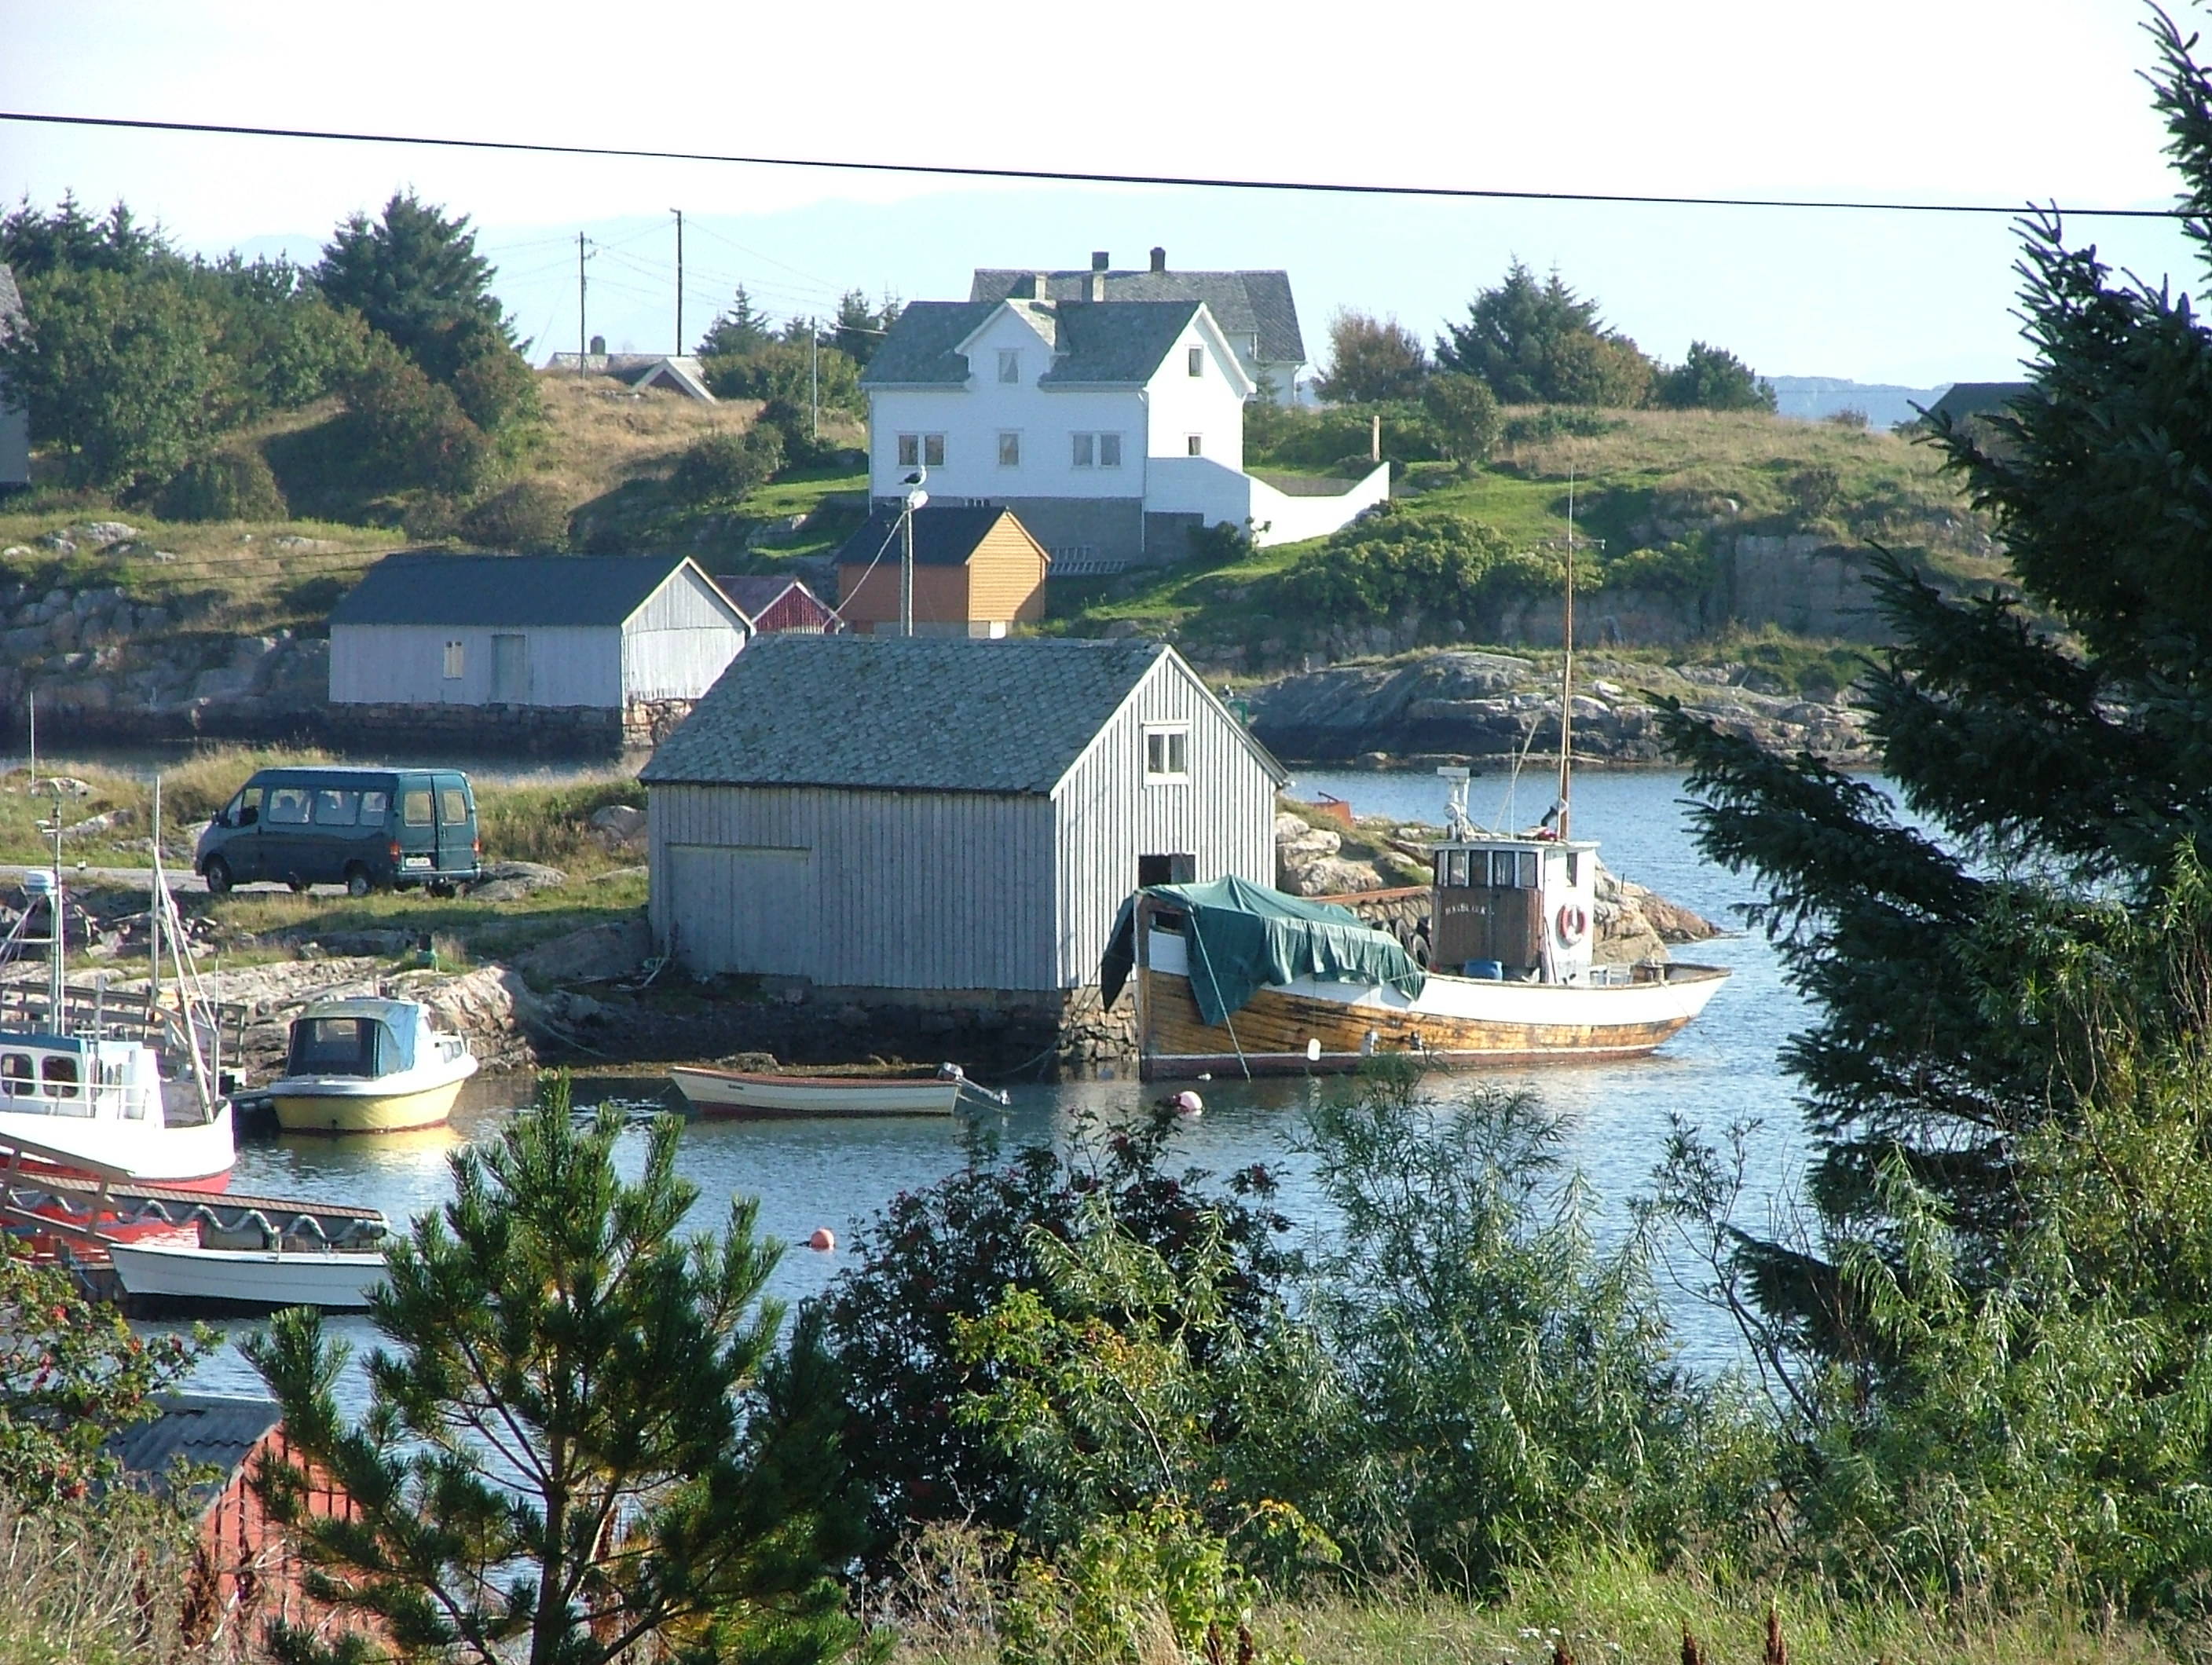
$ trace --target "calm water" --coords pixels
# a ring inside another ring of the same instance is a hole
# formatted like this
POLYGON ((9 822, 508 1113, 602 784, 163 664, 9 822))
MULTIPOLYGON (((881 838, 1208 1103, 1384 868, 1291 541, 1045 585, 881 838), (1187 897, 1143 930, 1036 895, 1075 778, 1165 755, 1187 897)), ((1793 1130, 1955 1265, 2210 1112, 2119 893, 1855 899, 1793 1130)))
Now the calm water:
MULTIPOLYGON (((1681 951, 1683 957, 1735 969, 1700 1021, 1650 1059, 1498 1073, 1534 1088, 1560 1120, 1569 1149, 1618 1226, 1626 1200, 1644 1188, 1674 1112, 1717 1133, 1737 1120, 1764 1119, 1754 1145, 1763 1192, 1787 1190, 1799 1164, 1791 1085, 1776 1067, 1777 1048, 1805 1018, 1763 937, 1734 935, 1681 951)), ((928 1182, 958 1164, 959 1139, 950 1121, 892 1119, 854 1123, 789 1121, 693 1123, 684 1132, 681 1169, 702 1191, 695 1225, 715 1221, 732 1192, 758 1196, 763 1230, 796 1246, 824 1224, 844 1243, 897 1190, 928 1182)), ((243 1147, 232 1183, 240 1191, 345 1200, 380 1207, 398 1226, 447 1197, 447 1152, 461 1140, 485 1136, 529 1091, 526 1081, 477 1082, 453 1127, 410 1142, 289 1139, 243 1147)), ((1586 775, 1576 782, 1576 834, 1601 840, 1608 866, 1721 923, 1734 924, 1733 906, 1752 899, 1749 884, 1704 866, 1689 840, 1675 773, 1586 775)), ((1190 1163, 1223 1171, 1263 1160, 1286 1170, 1286 1212, 1304 1222, 1316 1212, 1295 1164, 1284 1163, 1283 1139, 1314 1094, 1341 1090, 1340 1083, 1206 1083, 1206 1113, 1181 1135, 1180 1152, 1190 1163)), ((1140 1109, 1151 1089, 1120 1081, 1016 1087, 1011 1109, 993 1115, 1009 1141, 1059 1139, 1079 1107, 1115 1115, 1140 1109)), ((1346 797, 1358 811, 1440 822, 1443 784, 1431 775, 1313 773, 1294 781, 1294 794, 1346 797)), ((1734 1336, 1686 1298, 1675 1303, 1686 1357, 1705 1366, 1733 1358, 1734 1336)), ((845 1257, 793 1247, 776 1273, 775 1293, 793 1301, 822 1290, 845 1257)), ((201 1368, 202 1384, 215 1391, 256 1392, 258 1378, 228 1344, 201 1368)), ((1478 821, 1502 820, 1503 782, 1476 780, 1469 805, 1478 821)), ((1515 806, 1525 823, 1548 802, 1547 781, 1524 779, 1515 806)), ((364 1319, 335 1316, 331 1330, 365 1346, 374 1336, 364 1319)))

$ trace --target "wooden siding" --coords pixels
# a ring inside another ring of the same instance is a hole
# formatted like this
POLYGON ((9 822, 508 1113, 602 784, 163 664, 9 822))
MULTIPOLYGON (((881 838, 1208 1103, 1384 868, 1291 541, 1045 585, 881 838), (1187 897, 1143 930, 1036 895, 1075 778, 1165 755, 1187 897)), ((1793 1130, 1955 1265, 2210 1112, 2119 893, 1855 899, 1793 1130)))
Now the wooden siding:
POLYGON ((492 702, 493 635, 521 635, 528 642, 528 703, 534 706, 615 708, 623 704, 623 632, 615 625, 585 627, 520 627, 508 631, 476 626, 335 624, 331 629, 330 697, 333 703, 488 704, 492 702), (463 676, 447 680, 443 674, 447 642, 463 644, 463 676))
POLYGON ((1140 854, 1189 854, 1200 882, 1232 874, 1264 885, 1274 882, 1273 824, 1277 781, 1249 739, 1178 657, 1163 657, 1056 788, 1055 935, 1056 975, 1063 988, 1094 983, 1115 912, 1136 885, 1140 854), (1160 724, 1188 726, 1188 780, 1146 785, 1144 730, 1160 724))
POLYGON ((959 793, 675 785, 650 788, 651 917, 656 938, 692 969, 803 976, 830 986, 917 989, 1054 989, 1052 803, 1045 798, 959 793))
MULTIPOLYGON (((841 565, 838 570, 841 615, 859 634, 894 633, 899 616, 900 566, 896 542, 871 571, 866 563, 841 565)), ((960 623, 969 621, 969 572, 964 567, 917 566, 915 570, 914 613, 916 623, 960 623)))
POLYGON ((1043 617, 1048 554, 1017 519, 1011 515, 1000 520, 982 540, 969 561, 970 617, 981 621, 1032 622, 1043 617))
POLYGON ((747 636, 734 609, 703 573, 688 563, 680 567, 624 623, 622 653, 622 684, 626 698, 633 700, 697 699, 708 690, 744 645, 747 636))
POLYGON ((763 634, 787 632, 809 634, 825 633, 836 622, 831 610, 804 586, 794 584, 786 590, 754 620, 755 627, 763 634))

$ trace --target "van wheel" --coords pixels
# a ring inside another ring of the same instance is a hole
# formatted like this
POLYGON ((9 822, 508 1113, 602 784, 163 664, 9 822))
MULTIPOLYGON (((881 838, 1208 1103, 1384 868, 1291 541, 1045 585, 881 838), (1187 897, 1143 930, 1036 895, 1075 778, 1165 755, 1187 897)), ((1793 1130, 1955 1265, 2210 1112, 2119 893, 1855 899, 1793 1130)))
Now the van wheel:
POLYGON ((226 862, 220 856, 210 859, 203 872, 209 891, 213 895, 220 896, 228 894, 234 889, 234 877, 226 862))
POLYGON ((373 887, 371 878, 366 868, 357 863, 347 867, 344 877, 347 892, 349 896, 359 898, 368 896, 373 887))
POLYGON ((434 898, 441 899, 450 899, 456 896, 456 888, 453 884, 433 882, 427 886, 428 894, 434 898))

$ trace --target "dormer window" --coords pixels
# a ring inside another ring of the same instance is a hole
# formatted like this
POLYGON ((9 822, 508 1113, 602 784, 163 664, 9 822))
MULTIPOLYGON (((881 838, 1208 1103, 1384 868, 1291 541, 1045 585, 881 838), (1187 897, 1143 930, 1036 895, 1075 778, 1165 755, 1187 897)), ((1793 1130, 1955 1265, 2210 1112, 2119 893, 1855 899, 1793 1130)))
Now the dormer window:
POLYGON ((998 380, 1002 384, 1018 384, 1020 380, 1020 352, 1014 349, 1000 349, 998 354, 998 380))
POLYGON ((1205 350, 1202 346, 1193 346, 1188 349, 1187 361, 1188 375, 1194 378, 1202 377, 1204 369, 1205 350))

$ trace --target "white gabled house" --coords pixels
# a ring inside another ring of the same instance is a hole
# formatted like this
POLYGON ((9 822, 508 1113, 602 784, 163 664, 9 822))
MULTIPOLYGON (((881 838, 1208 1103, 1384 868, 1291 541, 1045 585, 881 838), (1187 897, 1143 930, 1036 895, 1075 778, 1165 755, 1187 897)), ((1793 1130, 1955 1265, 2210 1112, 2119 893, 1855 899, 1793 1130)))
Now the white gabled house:
POLYGON ((990 301, 912 303, 901 314, 860 379, 870 402, 871 495, 881 502, 898 499, 909 473, 924 467, 933 502, 1009 507, 1052 555, 1055 575, 1184 559, 1193 531, 1218 525, 1250 526, 1262 544, 1322 536, 1388 495, 1387 465, 1356 482, 1294 482, 1291 491, 1243 470, 1243 410, 1257 386, 1204 301, 1054 301, 1030 294, 990 301))

